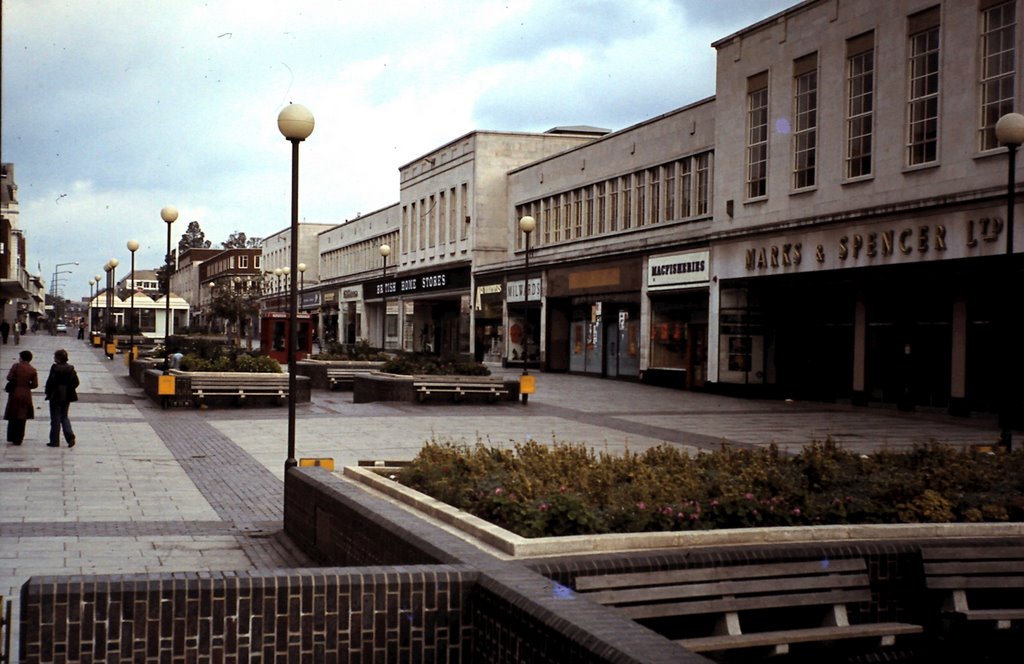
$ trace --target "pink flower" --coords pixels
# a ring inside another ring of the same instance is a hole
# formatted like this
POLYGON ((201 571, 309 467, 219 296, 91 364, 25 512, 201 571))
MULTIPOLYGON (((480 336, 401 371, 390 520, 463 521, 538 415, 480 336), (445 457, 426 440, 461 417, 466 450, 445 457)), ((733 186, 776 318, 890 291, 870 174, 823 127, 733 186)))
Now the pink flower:
POLYGON ((494 491, 495 495, 499 496, 503 495, 504 491, 502 487, 497 487, 494 491))
POLYGON ((800 508, 796 507, 791 511, 792 515, 797 517, 801 516, 802 513, 800 508))
POLYGON ((672 507, 670 506, 666 506, 661 509, 663 515, 671 516, 674 511, 672 507))
POLYGON ((691 521, 695 521, 699 519, 699 512, 695 512, 690 514, 690 517, 689 517, 691 521))
POLYGON ((549 510, 549 505, 546 503, 541 503, 538 507, 538 508, 541 512, 545 512, 549 510))
POLYGON ((752 501, 754 500, 754 494, 753 494, 749 492, 744 495, 745 500, 752 501))
POLYGON ((636 508, 641 511, 646 510, 647 506, 645 502, 641 501, 637 503, 636 504, 636 508))
POLYGON ((713 509, 716 509, 719 505, 719 501, 716 500, 718 499, 713 499, 710 504, 713 509))

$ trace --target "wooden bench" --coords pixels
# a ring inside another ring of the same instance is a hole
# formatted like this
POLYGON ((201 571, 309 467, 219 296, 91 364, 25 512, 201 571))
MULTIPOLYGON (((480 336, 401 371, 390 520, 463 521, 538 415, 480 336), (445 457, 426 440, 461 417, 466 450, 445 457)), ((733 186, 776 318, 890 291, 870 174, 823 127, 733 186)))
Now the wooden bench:
POLYGON ((381 365, 375 364, 373 366, 359 367, 336 367, 328 365, 326 371, 329 388, 333 390, 344 385, 351 386, 356 376, 363 375, 373 372, 378 371, 381 365))
POLYGON ((289 374, 245 373, 195 372, 188 374, 190 380, 190 390, 194 403, 198 406, 203 405, 209 397, 234 397, 239 404, 244 404, 246 398, 251 396, 274 397, 280 403, 287 399, 289 388, 289 374))
POLYGON ((413 386, 421 403, 429 396, 436 393, 451 394, 456 401, 469 394, 482 394, 487 396, 488 401, 492 401, 500 395, 507 395, 508 391, 503 382, 489 381, 436 378, 438 379, 418 379, 414 381, 413 386))
POLYGON ((923 632, 922 626, 895 622, 850 624, 847 614, 847 604, 870 601, 871 595, 864 559, 834 560, 791 562, 576 577, 577 591, 602 604, 612 606, 634 620, 661 623, 667 630, 651 625, 691 651, 709 652, 761 647, 771 648, 774 654, 786 654, 793 643, 827 642, 845 639, 878 639, 881 646, 892 645, 897 635, 923 632))
POLYGON ((963 547, 927 547, 922 549, 926 584, 929 589, 943 592, 945 596, 943 611, 971 622, 991 622, 996 629, 1010 629, 1014 621, 1024 621, 1024 546, 967 546, 963 547))

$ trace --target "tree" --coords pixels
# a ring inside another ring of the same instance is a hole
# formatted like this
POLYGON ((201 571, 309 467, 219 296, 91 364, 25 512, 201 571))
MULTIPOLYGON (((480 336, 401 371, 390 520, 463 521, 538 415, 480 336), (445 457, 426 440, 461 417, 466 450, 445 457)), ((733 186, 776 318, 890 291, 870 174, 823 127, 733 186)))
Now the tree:
POLYGON ((191 248, 210 248, 212 243, 205 239, 205 234, 202 230, 198 221, 191 221, 178 244, 178 252, 183 254, 185 250, 191 248))
POLYGON ((245 233, 240 231, 235 231, 229 236, 228 240, 222 243, 222 249, 246 248, 248 245, 248 241, 245 233))
MULTIPOLYGON (((223 279, 216 282, 211 295, 211 310, 214 315, 225 320, 235 328, 235 344, 240 347, 244 324, 260 313, 260 300, 264 290, 264 284, 261 276, 254 279, 244 279, 239 276, 232 279, 223 279)), ((251 338, 246 338, 250 349, 251 349, 251 338)))

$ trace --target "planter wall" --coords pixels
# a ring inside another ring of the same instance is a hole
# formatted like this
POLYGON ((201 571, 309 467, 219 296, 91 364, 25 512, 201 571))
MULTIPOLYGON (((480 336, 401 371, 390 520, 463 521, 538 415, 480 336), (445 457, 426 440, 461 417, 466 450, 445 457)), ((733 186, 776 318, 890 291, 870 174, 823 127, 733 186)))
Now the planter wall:
MULTIPOLYGON (((502 401, 519 401, 519 379, 503 379, 499 377, 457 376, 417 376, 380 373, 355 377, 353 383, 353 403, 366 403, 380 401, 397 401, 418 402, 418 396, 414 383, 418 380, 439 381, 450 380, 454 383, 461 380, 470 382, 489 381, 503 386, 509 392, 496 398, 502 401)), ((488 396, 483 394, 468 394, 461 399, 467 402, 481 403, 488 402, 488 396)), ((450 401, 443 395, 429 397, 425 403, 450 401)))

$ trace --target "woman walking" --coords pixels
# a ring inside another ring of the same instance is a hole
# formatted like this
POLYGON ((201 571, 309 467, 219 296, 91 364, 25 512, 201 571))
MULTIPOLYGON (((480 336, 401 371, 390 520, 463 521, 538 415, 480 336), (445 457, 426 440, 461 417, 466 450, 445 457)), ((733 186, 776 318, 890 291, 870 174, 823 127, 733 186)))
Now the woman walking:
POLYGON ((6 389, 9 394, 3 418, 8 421, 7 430, 7 441, 15 445, 21 445, 24 439, 27 420, 34 418, 34 409, 32 399, 31 390, 38 386, 38 375, 36 369, 30 364, 33 356, 29 350, 24 350, 19 353, 19 361, 12 366, 7 375, 6 389))
POLYGON ((68 448, 74 447, 76 440, 68 414, 70 403, 78 400, 76 389, 80 384, 78 375, 73 365, 68 364, 68 354, 63 348, 54 352, 54 361, 44 388, 45 398, 49 401, 50 419, 49 447, 59 447, 59 436, 62 428, 68 448))

